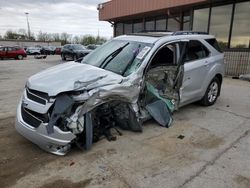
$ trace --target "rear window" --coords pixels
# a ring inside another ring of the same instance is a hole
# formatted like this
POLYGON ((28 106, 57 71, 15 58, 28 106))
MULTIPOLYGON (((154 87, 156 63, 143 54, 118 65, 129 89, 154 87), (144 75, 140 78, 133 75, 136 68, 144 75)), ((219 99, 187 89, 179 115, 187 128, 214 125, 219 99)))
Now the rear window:
POLYGON ((19 47, 14 47, 14 50, 21 50, 23 48, 19 47))
POLYGON ((210 38, 212 39, 205 39, 206 41, 207 42, 212 46, 219 52, 222 52, 222 50, 221 50, 217 41, 215 38, 210 38))

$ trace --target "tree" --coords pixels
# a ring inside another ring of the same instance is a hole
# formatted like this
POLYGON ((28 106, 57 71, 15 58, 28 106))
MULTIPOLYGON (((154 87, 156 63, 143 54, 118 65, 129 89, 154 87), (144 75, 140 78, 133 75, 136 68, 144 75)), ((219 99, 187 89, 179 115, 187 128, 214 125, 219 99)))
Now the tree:
POLYGON ((27 36, 28 39, 28 35, 25 29, 21 28, 22 29, 19 29, 17 33, 21 35, 27 36))
POLYGON ((82 43, 81 42, 81 38, 78 36, 74 36, 73 39, 73 43, 78 44, 82 43))
POLYGON ((48 41, 52 41, 53 39, 52 34, 49 34, 45 32, 39 31, 38 35, 37 36, 37 40, 47 42, 48 41))
POLYGON ((67 34, 69 33, 64 32, 62 33, 61 34, 61 39, 62 45, 69 43, 70 39, 71 39, 71 35, 67 34))
POLYGON ((53 41, 58 42, 60 42, 61 41, 60 36, 60 34, 58 33, 53 33, 52 36, 53 41))
POLYGON ((94 36, 88 35, 84 35, 81 39, 81 44, 85 45, 94 44, 96 43, 96 40, 94 36))
POLYGON ((5 39, 16 39, 15 36, 16 38, 16 34, 11 30, 7 30, 4 36, 5 39))

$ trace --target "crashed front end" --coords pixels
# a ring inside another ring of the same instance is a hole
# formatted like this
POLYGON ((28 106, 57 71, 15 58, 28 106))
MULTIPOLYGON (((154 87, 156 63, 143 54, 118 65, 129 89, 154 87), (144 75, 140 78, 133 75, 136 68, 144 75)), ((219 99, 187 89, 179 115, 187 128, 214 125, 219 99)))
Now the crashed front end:
MULTIPOLYGON (((134 125, 130 128, 135 131, 141 131, 138 113, 139 109, 136 102, 139 95, 140 90, 138 78, 133 81, 125 79, 121 76, 115 74, 89 65, 82 65, 75 63, 67 63, 79 66, 78 69, 83 68, 85 72, 96 72, 96 77, 92 74, 94 78, 82 81, 80 79, 72 83, 72 87, 61 89, 63 92, 55 91, 49 94, 50 88, 47 89, 48 93, 44 92, 38 91, 35 86, 43 87, 36 79, 32 79, 27 82, 23 95, 17 109, 16 128, 19 133, 43 149, 54 154, 63 155, 67 153, 73 143, 84 149, 90 149, 93 141, 97 141, 101 134, 107 136, 104 129, 114 125, 111 121, 124 124, 124 119, 134 117, 134 125), (131 110, 124 111, 127 107, 131 110), (33 87, 32 82, 37 83, 33 87)), ((123 127, 128 126, 132 122, 127 122, 123 127)), ((59 69, 65 69, 61 67, 59 69)))
POLYGON ((17 110, 16 128, 19 133, 43 149, 51 153, 59 155, 65 155, 70 149, 73 144, 85 150, 91 149, 92 143, 105 136, 109 141, 117 139, 111 132, 114 128, 121 136, 121 132, 117 128, 139 132, 142 132, 142 123, 147 120, 153 118, 161 125, 165 127, 169 127, 172 121, 171 113, 178 108, 179 98, 179 87, 175 84, 177 71, 180 76, 177 66, 173 67, 170 66, 147 70, 146 75, 144 72, 150 57, 149 53, 153 44, 131 41, 113 40, 84 58, 82 63, 69 62, 55 66, 30 77, 27 83, 17 110), (104 51, 106 54, 103 58, 104 51))

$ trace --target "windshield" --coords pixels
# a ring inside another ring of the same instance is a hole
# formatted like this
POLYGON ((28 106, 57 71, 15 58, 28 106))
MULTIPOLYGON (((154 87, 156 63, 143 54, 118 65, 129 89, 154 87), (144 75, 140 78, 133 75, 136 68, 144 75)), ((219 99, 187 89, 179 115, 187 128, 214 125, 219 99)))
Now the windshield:
POLYGON ((73 49, 78 50, 85 50, 86 48, 84 46, 80 45, 73 45, 73 49))
POLYGON ((116 40, 112 40, 104 44, 88 55, 82 60, 82 63, 85 63, 111 71, 120 75, 126 76, 137 70, 141 63, 148 53, 150 51, 152 44, 133 41, 116 40))

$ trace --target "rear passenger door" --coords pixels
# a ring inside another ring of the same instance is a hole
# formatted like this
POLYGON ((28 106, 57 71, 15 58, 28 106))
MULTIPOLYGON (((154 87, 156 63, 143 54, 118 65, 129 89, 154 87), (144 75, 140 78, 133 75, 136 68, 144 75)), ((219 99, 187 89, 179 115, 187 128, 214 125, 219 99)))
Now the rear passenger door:
POLYGON ((182 105, 199 100, 202 96, 203 95, 203 91, 202 87, 204 82, 206 78, 206 75, 209 70, 209 63, 210 65, 209 58, 210 53, 209 51, 200 41, 196 40, 190 40, 187 45, 184 57, 184 74, 183 83, 180 91, 181 101, 181 105, 182 105))
POLYGON ((0 47, 0 58, 2 58, 6 57, 6 52, 4 47, 0 47))
POLYGON ((15 58, 17 56, 16 49, 12 47, 8 47, 7 50, 7 54, 8 58, 15 58))

